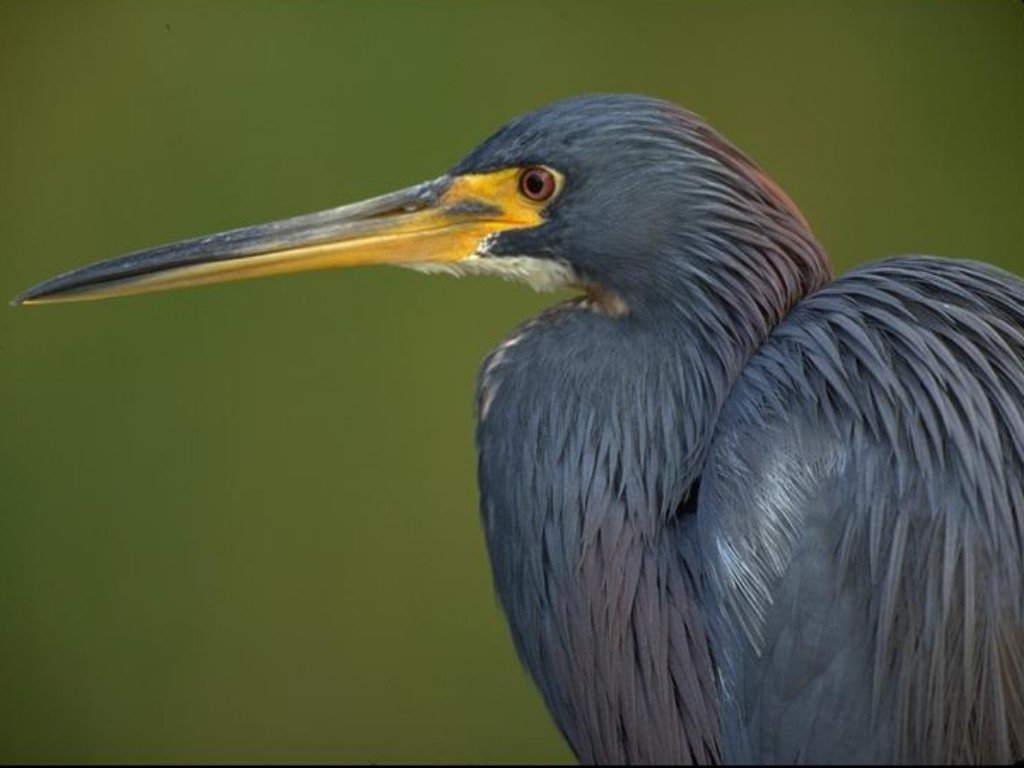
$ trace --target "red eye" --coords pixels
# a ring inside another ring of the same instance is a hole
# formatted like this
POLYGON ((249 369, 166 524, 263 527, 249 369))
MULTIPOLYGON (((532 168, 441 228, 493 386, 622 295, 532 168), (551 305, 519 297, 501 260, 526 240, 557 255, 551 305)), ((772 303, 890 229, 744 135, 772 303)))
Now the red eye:
POLYGON ((529 167, 522 172, 519 179, 519 189, 524 196, 534 201, 544 201, 548 199, 554 194, 557 184, 553 173, 542 167, 529 167))

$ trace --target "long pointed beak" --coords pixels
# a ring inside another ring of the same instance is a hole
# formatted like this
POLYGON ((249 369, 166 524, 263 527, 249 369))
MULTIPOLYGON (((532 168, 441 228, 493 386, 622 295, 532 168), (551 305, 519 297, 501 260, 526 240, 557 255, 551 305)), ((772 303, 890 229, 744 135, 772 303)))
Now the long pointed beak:
POLYGON ((527 206, 502 204, 512 198, 507 187, 516 183, 507 171, 479 175, 447 176, 400 191, 342 207, 143 250, 74 270, 36 285, 14 299, 14 305, 97 299, 314 269, 388 263, 393 264, 454 263, 473 255, 487 235, 504 229, 534 226, 541 222, 540 211, 527 206))

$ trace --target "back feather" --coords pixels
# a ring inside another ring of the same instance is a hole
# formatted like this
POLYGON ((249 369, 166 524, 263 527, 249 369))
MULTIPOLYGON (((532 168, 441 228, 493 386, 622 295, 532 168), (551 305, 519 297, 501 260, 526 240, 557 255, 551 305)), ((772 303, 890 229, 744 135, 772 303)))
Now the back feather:
POLYGON ((904 257, 876 263, 848 274, 799 304, 750 361, 724 407, 704 472, 698 516, 712 599, 723 607, 715 621, 725 697, 725 732, 743 741, 735 756, 770 761, 860 759, 938 762, 1009 761, 1024 755, 1024 282, 986 265, 924 257, 904 257))

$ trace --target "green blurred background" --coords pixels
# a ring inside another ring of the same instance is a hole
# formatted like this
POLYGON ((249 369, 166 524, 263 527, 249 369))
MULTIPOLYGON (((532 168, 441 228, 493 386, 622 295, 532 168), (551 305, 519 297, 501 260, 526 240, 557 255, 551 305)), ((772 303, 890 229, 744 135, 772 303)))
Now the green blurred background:
MULTIPOLYGON (((471 394, 477 363, 508 329, 553 300, 495 280, 454 281, 383 268, 296 276, 104 303, 0 310, 0 761, 564 761, 571 758, 516 659, 492 593, 477 512, 471 394)), ((637 91, 672 99, 702 114, 758 160, 800 205, 839 267, 910 250, 981 259, 1024 273, 1024 7, 1020 2, 719 4, 619 3, 0 2, 0 298, 79 264, 160 242, 329 206, 434 177, 509 117, 562 96, 589 91, 637 91)))

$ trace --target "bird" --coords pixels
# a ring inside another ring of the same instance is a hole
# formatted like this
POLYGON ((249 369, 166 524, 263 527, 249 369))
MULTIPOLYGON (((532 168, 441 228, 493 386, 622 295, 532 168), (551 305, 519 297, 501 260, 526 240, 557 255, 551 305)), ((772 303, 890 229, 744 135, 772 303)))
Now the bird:
POLYGON ((754 161, 697 115, 668 101, 641 95, 595 93, 554 102, 511 120, 437 179, 360 203, 143 250, 59 275, 24 292, 15 304, 86 300, 319 268, 383 264, 457 275, 488 274, 574 293, 516 329, 485 358, 478 376, 476 437, 481 520, 495 588, 517 652, 569 746, 582 763, 1007 762, 1024 759, 1024 282, 985 263, 914 254, 882 258, 835 277, 826 253, 794 202, 754 161))

